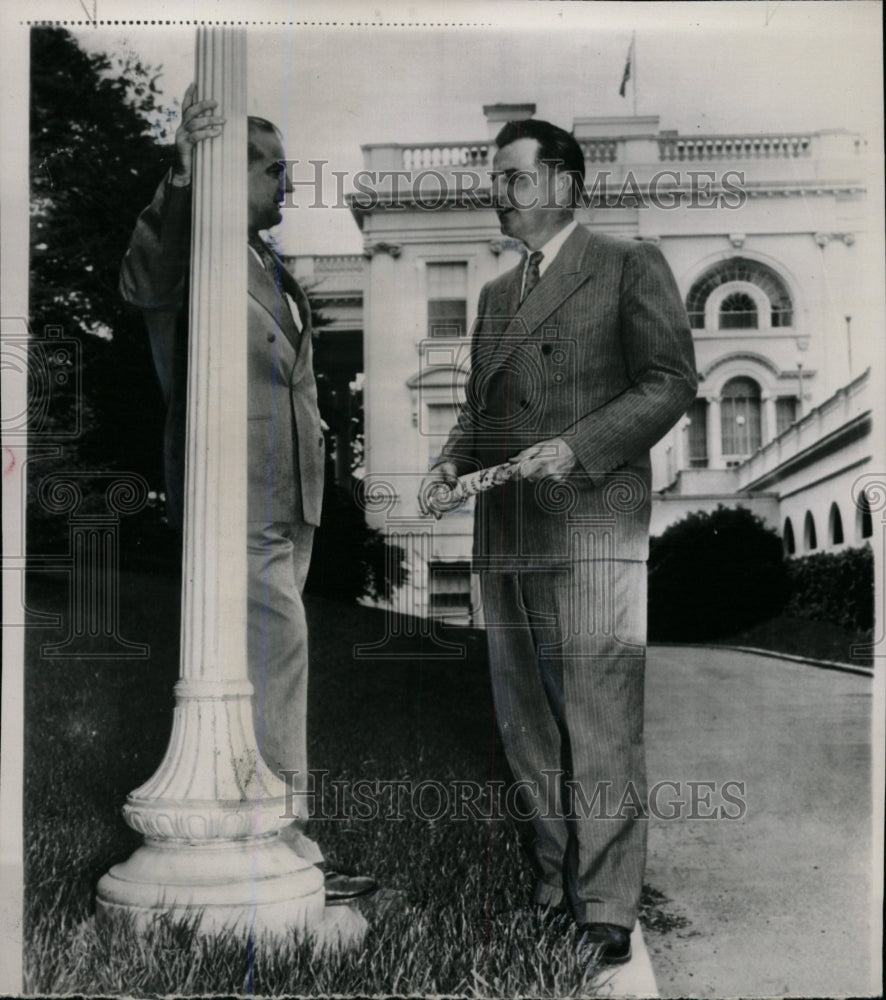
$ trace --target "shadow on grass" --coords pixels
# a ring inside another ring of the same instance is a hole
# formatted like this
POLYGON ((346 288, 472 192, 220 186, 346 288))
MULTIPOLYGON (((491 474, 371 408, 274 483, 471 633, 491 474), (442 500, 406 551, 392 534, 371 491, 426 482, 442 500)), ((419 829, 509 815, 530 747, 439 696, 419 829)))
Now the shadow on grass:
MULTIPOLYGON (((463 656, 434 661, 426 638, 401 636, 386 646, 383 659, 354 659, 353 646, 383 638, 386 618, 383 612, 314 598, 307 601, 311 643, 309 743, 313 765, 325 772, 324 818, 312 820, 311 831, 337 865, 371 873, 402 902, 372 922, 362 950, 317 958, 306 943, 257 941, 250 946, 233 936, 196 938, 193 927, 164 921, 144 936, 124 926, 112 934, 98 932, 93 919, 97 878, 139 846, 140 838, 123 823, 119 810, 129 792, 151 776, 163 756, 170 730, 178 648, 179 586, 168 576, 128 573, 121 575, 121 630, 128 640, 150 643, 150 657, 140 660, 46 659, 40 647, 63 637, 63 629, 31 628, 27 636, 26 709, 26 990, 33 993, 171 994, 206 993, 508 996, 575 996, 592 994, 593 970, 581 970, 569 935, 495 915, 527 903, 532 879, 513 827, 500 819, 429 817, 407 807, 398 818, 359 819, 353 810, 337 808, 336 792, 358 779, 382 782, 506 781, 508 776, 496 734, 482 632, 450 629, 446 636, 463 645, 463 656)), ((63 612, 67 585, 59 578, 35 575, 29 580, 28 607, 40 612, 63 612)))

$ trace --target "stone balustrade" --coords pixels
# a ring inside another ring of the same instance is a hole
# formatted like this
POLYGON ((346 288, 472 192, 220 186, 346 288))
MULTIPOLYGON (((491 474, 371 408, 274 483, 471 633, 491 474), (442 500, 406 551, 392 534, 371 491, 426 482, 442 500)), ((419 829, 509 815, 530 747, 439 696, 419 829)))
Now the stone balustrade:
MULTIPOLYGON (((868 369, 761 448, 740 465, 737 470, 737 489, 748 488, 761 481, 782 464, 786 457, 800 455, 804 450, 840 433, 848 426, 870 413, 872 405, 870 373, 868 369)), ((868 431, 857 427, 853 433, 858 439, 868 431)))
POLYGON ((616 162, 619 158, 619 143, 617 139, 603 138, 591 139, 579 140, 579 143, 587 163, 609 163, 616 162))
POLYGON ((431 143, 418 146, 402 146, 402 168, 409 170, 431 169, 437 167, 486 167, 490 165, 489 147, 487 143, 452 144, 448 143, 431 143))
POLYGON ((690 162, 724 160, 786 159, 811 156, 812 135, 808 134, 748 134, 738 135, 667 136, 658 137, 659 159, 665 162, 690 162))
POLYGON ((313 255, 313 270, 315 275, 337 274, 344 273, 361 273, 363 269, 363 256, 358 254, 340 254, 336 255, 313 255))
MULTIPOLYGON (((656 135, 582 137, 578 140, 588 164, 633 162, 639 144, 648 148, 658 162, 706 162, 724 160, 762 160, 807 158, 813 155, 817 133, 734 134, 683 136, 676 134, 660 133, 656 135)), ((397 169, 411 171, 469 168, 489 169, 495 144, 480 141, 463 143, 383 144, 365 146, 367 169, 397 169)))

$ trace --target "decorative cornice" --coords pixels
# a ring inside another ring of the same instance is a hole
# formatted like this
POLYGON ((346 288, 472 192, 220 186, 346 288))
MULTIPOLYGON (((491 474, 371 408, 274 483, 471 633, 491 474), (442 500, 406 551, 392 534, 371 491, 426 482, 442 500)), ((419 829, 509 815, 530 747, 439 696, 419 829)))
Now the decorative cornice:
POLYGON ((450 388, 460 380, 466 379, 469 373, 469 369, 463 365, 453 363, 432 365, 409 377, 406 381, 407 388, 416 389, 432 387, 450 388), (439 382, 435 385, 435 380, 448 373, 453 377, 446 381, 439 382))
MULTIPOLYGON (((732 200, 739 194, 745 199, 826 196, 854 196, 867 194, 867 186, 856 180, 841 181, 835 180, 801 179, 788 182, 774 181, 745 182, 738 189, 713 182, 706 194, 714 198, 732 200)), ((374 192, 373 197, 362 202, 354 195, 347 195, 349 208, 358 221, 377 212, 396 211, 415 207, 428 208, 428 202, 417 197, 408 189, 393 194, 382 191, 374 192)), ((436 209, 468 208, 474 210, 491 210, 492 206, 488 187, 467 193, 454 184, 452 190, 443 190, 435 195, 432 206, 436 209)), ((648 180, 634 177, 633 184, 623 194, 632 207, 647 206, 663 191, 652 192, 653 185, 648 180)), ((595 196, 588 207, 598 207, 602 204, 614 208, 624 183, 614 177, 612 187, 601 191, 587 191, 595 196)), ((691 200, 698 195, 689 184, 683 183, 666 189, 667 196, 691 200)))
POLYGON ((749 361, 765 368, 778 377, 781 377, 781 372, 773 362, 764 356, 753 352, 742 351, 744 352, 732 352, 715 359, 700 375, 703 380, 709 378, 713 371, 726 364, 736 361, 749 361))
POLYGON ((388 253, 393 259, 397 259, 401 255, 402 249, 402 245, 398 243, 390 243, 382 241, 364 247, 363 256, 370 260, 377 253, 388 253))
POLYGON ((817 245, 823 248, 827 246, 832 240, 841 242, 848 247, 853 246, 856 238, 854 233, 850 232, 834 232, 830 233, 822 232, 815 232, 813 236, 817 245))

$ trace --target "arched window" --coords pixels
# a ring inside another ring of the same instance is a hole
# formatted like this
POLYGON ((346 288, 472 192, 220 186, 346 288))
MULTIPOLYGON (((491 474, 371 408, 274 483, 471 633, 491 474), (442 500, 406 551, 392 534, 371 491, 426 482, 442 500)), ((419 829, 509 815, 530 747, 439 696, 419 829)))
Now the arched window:
POLYGON ((842 544, 844 540, 844 535, 841 514, 835 501, 831 506, 829 514, 829 522, 828 531, 830 544, 835 545, 842 544))
MULTIPOLYGON (((793 305, 786 284, 775 271, 762 263, 741 257, 734 257, 714 265, 694 282, 687 297, 686 306, 692 329, 705 329, 705 306, 712 293, 722 285, 732 282, 753 286, 764 293, 770 304, 769 315, 763 323, 758 315, 753 327, 774 328, 791 327, 793 323, 793 305)), ((719 316, 720 329, 743 328, 737 324, 733 326, 725 326, 722 305, 719 316)))
POLYGON ((733 292, 725 297, 720 306, 719 321, 719 329, 756 329, 758 325, 758 315, 756 303, 749 295, 741 292, 733 292))
POLYGON ((811 552, 817 548, 817 540, 815 524, 813 516, 811 512, 807 511, 805 516, 804 525, 804 549, 811 552))
POLYGON ((722 453, 725 458, 740 459, 748 456, 761 447, 761 390, 757 382, 749 377, 734 377, 727 382, 722 389, 720 406, 721 422, 722 453))
POLYGON ((859 495, 858 502, 858 534, 861 539, 871 538, 873 534, 873 529, 872 514, 869 500, 866 491, 862 491, 859 495))
POLYGON ((794 555, 796 550, 794 533, 791 520, 788 516, 785 521, 783 531, 783 544, 785 555, 794 555))

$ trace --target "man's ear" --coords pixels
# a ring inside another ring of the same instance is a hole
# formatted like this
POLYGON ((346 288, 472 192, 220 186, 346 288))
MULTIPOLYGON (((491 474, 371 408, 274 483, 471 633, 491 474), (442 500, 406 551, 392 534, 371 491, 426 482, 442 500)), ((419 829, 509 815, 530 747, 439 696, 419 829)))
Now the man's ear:
POLYGON ((572 194, 573 184, 572 175, 564 171, 557 171, 555 174, 555 194, 557 206, 570 207, 572 202, 572 194))

